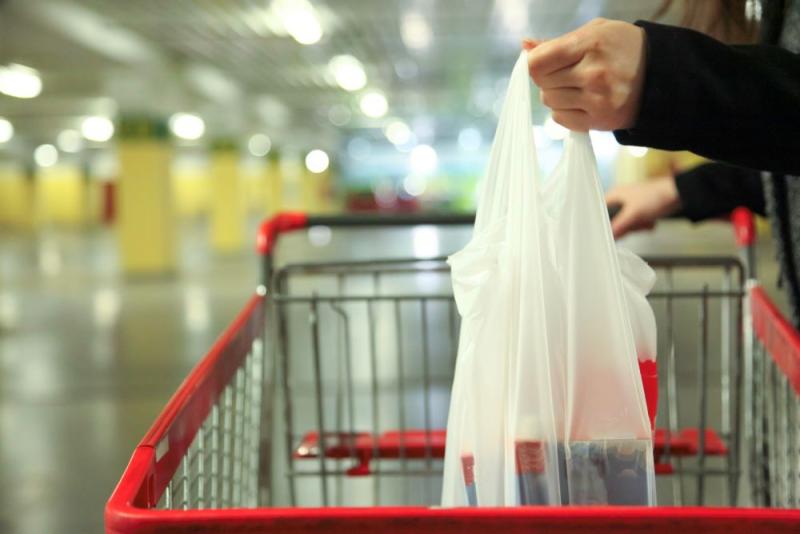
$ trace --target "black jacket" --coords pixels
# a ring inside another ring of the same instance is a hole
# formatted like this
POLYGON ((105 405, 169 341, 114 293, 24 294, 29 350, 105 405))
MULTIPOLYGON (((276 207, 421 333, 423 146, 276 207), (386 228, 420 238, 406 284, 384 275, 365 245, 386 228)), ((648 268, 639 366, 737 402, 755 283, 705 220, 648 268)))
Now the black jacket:
MULTIPOLYGON (((796 326, 800 326, 800 204, 800 154, 800 56, 778 46, 789 6, 800 11, 800 0, 764 0, 761 27, 761 44, 729 46, 696 31, 641 21, 637 22, 646 32, 646 64, 645 81, 639 114, 634 128, 613 132, 621 144, 646 146, 669 150, 688 150, 716 161, 677 175, 675 179, 682 203, 682 216, 697 221, 726 214, 739 205, 771 218, 783 280, 788 291, 796 326)), ((800 41, 800 27, 795 36, 800 41)))

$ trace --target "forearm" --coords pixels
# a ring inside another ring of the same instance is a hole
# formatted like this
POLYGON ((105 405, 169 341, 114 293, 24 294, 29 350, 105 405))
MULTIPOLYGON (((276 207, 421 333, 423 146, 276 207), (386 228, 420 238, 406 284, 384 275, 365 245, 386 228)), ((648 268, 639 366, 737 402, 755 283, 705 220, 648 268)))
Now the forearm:
POLYGON ((761 176, 759 171, 718 163, 708 163, 676 175, 675 182, 680 199, 681 209, 676 215, 685 217, 695 222, 727 215, 736 207, 744 206, 761 215, 765 215, 765 202, 761 176))
POLYGON ((728 46, 700 33, 685 29, 644 22, 638 22, 646 31, 646 65, 644 87, 634 128, 614 131, 621 144, 640 145, 671 150, 689 150, 709 158, 751 168, 791 174, 800 174, 800 143, 797 139, 797 126, 800 122, 800 56, 776 47, 764 45, 728 46))

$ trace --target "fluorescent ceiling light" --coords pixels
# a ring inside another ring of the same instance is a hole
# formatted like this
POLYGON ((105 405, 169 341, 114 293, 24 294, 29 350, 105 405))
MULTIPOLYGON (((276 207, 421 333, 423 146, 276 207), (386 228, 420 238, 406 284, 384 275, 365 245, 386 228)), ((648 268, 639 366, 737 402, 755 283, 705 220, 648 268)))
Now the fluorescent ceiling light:
POLYGON ((12 123, 8 120, 4 118, 0 117, 0 144, 5 143, 9 141, 13 138, 14 132, 14 128, 12 123))
POLYGON ((259 133, 251 136, 248 142, 248 149, 251 154, 256 157, 262 157, 267 155, 271 148, 272 144, 270 139, 267 135, 259 133))
POLYGON ((432 32, 430 26, 422 15, 418 12, 412 11, 403 15, 401 22, 401 36, 404 43, 408 48, 415 49, 424 49, 430 46, 432 39, 432 32))
POLYGON ((286 31, 300 44, 309 45, 317 43, 321 39, 323 32, 316 11, 311 3, 306 0, 276 0, 274 5, 286 31))
POLYGON ((384 132, 388 140, 395 145, 405 145, 411 138, 411 130, 405 122, 398 120, 390 122, 384 129, 384 132))
POLYGON ((34 162, 40 167, 49 167, 55 165, 58 161, 58 152, 55 146, 51 144, 44 144, 37 147, 34 152, 34 162))
POLYGON ((170 117, 169 122, 170 129, 175 136, 181 139, 190 140, 196 140, 202 137, 205 132, 205 124, 202 118, 196 115, 188 113, 176 113, 170 117))
POLYGON ((328 169, 329 165, 329 156, 325 151, 318 149, 314 149, 307 154, 305 160, 306 169, 313 173, 321 173, 328 169))
POLYGON ((365 87, 367 82, 367 77, 361 62, 356 58, 350 55, 339 55, 331 59, 328 66, 337 84, 343 89, 347 91, 356 91, 365 87))
POLYGON ((57 145, 60 150, 64 152, 71 153, 79 152, 83 146, 83 142, 80 133, 73 129, 67 129, 60 132, 57 138, 57 145))
POLYGON ((112 138, 114 131, 114 126, 112 121, 106 117, 96 116, 88 117, 81 123, 81 133, 87 140, 98 142, 105 142, 112 138))
POLYGON ((388 110, 388 103, 385 97, 382 93, 376 91, 372 91, 363 95, 360 100, 360 110, 367 116, 373 118, 379 118, 384 116, 388 110))
POLYGON ((42 89, 42 82, 38 72, 34 69, 18 64, 9 64, 8 66, 0 67, 0 92, 9 96, 26 99, 33 98, 39 95, 42 89))
POLYGON ((412 174, 427 174, 432 173, 436 169, 438 162, 438 157, 434 148, 429 145, 423 145, 425 144, 417 146, 410 152, 409 163, 412 174))

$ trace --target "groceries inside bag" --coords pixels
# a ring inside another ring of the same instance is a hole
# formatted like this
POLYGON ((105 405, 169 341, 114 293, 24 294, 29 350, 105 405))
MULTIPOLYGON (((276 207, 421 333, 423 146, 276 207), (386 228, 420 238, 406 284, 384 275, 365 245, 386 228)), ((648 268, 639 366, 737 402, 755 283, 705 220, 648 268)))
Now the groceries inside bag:
POLYGON ((531 99, 526 56, 522 53, 514 68, 479 196, 472 241, 449 258, 455 301, 462 320, 448 423, 442 502, 443 506, 491 506, 585 504, 647 505, 656 503, 651 431, 638 360, 653 363, 655 355, 655 322, 646 295, 655 280, 652 270, 639 257, 615 247, 588 134, 571 133, 565 141, 562 159, 547 181, 539 176, 531 117, 531 99))

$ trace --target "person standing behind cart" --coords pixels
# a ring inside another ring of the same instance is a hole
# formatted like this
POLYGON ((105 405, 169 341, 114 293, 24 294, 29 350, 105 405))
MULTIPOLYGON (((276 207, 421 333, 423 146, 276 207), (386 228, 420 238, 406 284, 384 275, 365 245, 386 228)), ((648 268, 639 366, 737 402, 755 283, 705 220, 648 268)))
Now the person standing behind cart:
POLYGON ((718 216, 740 205, 769 216, 776 243, 783 285, 787 290, 795 326, 800 328, 800 54, 800 0, 708 0, 685 3, 688 9, 701 5, 714 17, 709 23, 747 23, 746 9, 754 20, 760 15, 760 44, 730 45, 691 29, 638 20, 635 24, 598 18, 574 31, 548 41, 523 40, 533 81, 539 86, 542 102, 552 110, 554 120, 569 129, 581 131, 592 129, 613 131, 618 143, 670 150, 688 150, 715 161, 675 177, 611 190, 606 201, 622 207, 611 223, 616 238, 636 229, 651 228, 658 219, 679 212, 693 221, 718 216))

